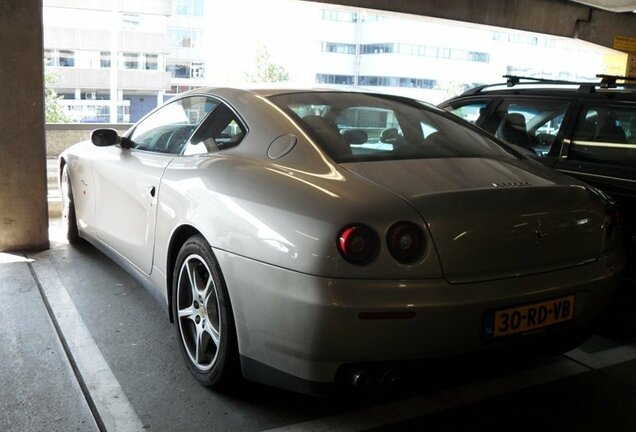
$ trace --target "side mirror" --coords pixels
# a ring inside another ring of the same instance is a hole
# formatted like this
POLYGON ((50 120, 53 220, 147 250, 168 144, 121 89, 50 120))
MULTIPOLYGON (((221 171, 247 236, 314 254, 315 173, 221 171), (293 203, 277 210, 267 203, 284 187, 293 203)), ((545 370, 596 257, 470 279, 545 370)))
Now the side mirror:
POLYGON ((92 142, 95 146, 102 147, 115 145, 120 144, 122 148, 130 148, 134 147, 133 141, 128 138, 124 137, 120 137, 117 131, 113 129, 96 129, 91 132, 90 137, 92 142))

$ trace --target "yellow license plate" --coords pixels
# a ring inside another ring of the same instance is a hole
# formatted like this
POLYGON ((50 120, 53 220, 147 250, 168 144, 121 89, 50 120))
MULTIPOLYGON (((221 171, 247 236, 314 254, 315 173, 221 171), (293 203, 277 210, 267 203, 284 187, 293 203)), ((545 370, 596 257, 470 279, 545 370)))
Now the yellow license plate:
POLYGON ((574 314, 575 298, 574 294, 569 296, 542 302, 499 310, 495 312, 492 333, 493 337, 501 337, 534 330, 567 321, 573 319, 574 314))

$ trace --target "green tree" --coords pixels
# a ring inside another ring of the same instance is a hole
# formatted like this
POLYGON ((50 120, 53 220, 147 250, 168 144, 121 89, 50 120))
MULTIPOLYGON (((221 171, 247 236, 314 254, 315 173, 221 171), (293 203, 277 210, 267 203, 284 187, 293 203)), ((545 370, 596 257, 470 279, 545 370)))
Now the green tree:
POLYGON ((64 97, 58 95, 54 87, 59 79, 59 75, 54 71, 45 68, 44 76, 45 94, 45 123, 66 123, 70 121, 66 115, 63 108, 59 102, 64 97))
POLYGON ((444 95, 442 100, 446 100, 459 95, 465 91, 467 87, 465 83, 457 81, 445 81, 437 81, 434 88, 436 90, 440 90, 444 92, 444 95))
POLYGON ((272 63, 270 54, 266 46, 259 44, 256 51, 256 54, 254 70, 245 74, 246 81, 255 83, 260 82, 265 82, 269 83, 276 82, 285 82, 290 80, 288 71, 282 66, 272 63))

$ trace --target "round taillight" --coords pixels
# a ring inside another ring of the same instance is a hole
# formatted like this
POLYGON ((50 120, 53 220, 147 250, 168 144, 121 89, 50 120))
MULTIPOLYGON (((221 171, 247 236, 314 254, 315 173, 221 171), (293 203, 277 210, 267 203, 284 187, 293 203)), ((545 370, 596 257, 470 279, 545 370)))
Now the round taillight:
POLYGON ((378 252, 378 247, 379 243, 378 238, 374 231, 370 227, 360 224, 354 224, 346 227, 341 230, 337 239, 337 246, 340 253, 348 262, 359 265, 367 264, 375 258, 378 252))
POLYGON ((402 263, 412 263, 418 260, 421 256, 425 248, 425 240, 422 230, 415 224, 408 222, 397 222, 389 230, 387 236, 387 246, 392 256, 398 261, 402 263))

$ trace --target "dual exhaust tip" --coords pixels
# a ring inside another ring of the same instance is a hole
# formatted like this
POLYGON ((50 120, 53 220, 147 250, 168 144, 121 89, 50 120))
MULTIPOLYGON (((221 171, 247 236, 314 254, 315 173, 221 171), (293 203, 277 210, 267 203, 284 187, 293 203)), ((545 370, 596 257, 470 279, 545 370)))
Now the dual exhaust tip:
POLYGON ((399 369, 393 367, 381 368, 366 368, 362 367, 353 370, 349 375, 349 382, 356 388, 363 390, 392 390, 398 388, 404 382, 402 374, 399 369))

